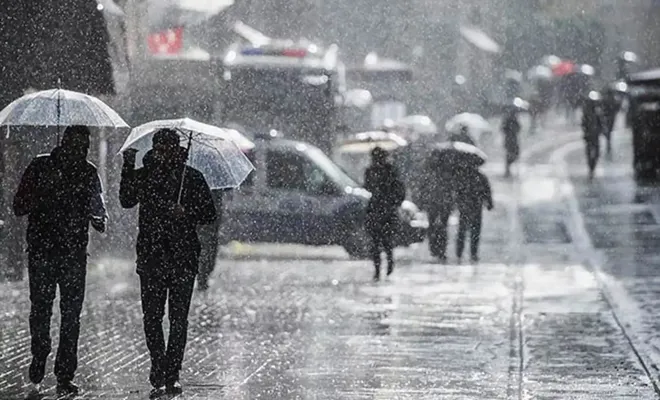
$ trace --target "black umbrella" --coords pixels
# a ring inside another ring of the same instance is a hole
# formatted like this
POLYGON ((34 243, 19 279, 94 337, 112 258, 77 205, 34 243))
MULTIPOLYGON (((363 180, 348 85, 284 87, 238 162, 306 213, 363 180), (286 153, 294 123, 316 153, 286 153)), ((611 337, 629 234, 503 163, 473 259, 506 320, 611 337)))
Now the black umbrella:
POLYGON ((487 160, 486 154, 481 150, 475 146, 466 143, 453 141, 438 144, 434 146, 431 157, 433 162, 439 163, 444 165, 474 167, 478 167, 484 164, 487 160))

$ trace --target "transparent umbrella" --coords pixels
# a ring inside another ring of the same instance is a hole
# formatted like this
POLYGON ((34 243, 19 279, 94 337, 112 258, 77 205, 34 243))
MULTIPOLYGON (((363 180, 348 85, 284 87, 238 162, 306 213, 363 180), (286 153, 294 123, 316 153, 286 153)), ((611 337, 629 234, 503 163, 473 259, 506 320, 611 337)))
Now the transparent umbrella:
POLYGON ((78 92, 61 89, 51 89, 25 95, 15 100, 0 112, 0 126, 61 126, 82 125, 94 127, 129 128, 128 124, 115 111, 102 101, 95 97, 78 92))
POLYGON ((462 113, 456 115, 448 120, 445 125, 445 129, 449 132, 453 133, 457 133, 463 127, 467 127, 471 131, 486 132, 492 130, 490 123, 484 119, 481 115, 473 113, 462 113))
POLYGON ((134 128, 119 151, 121 153, 130 148, 138 150, 136 161, 140 167, 143 157, 151 148, 153 134, 164 128, 173 129, 181 135, 181 144, 188 148, 188 157, 187 164, 203 173, 210 187, 216 189, 238 187, 255 168, 246 156, 244 152, 254 147, 254 143, 234 129, 226 129, 206 124, 188 118, 152 121, 134 128))

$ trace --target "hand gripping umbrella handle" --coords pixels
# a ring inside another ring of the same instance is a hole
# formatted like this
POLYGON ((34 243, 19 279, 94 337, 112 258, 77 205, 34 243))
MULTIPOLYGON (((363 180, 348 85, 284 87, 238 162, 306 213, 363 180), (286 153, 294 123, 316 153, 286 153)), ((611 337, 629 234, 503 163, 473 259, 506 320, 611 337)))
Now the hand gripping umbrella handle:
MULTIPOLYGON (((184 183, 186 168, 185 161, 184 163, 181 175, 180 184, 177 201, 178 204, 181 205, 181 201, 184 183)), ((190 153, 191 148, 192 144, 192 131, 189 135, 188 140, 188 145, 186 149, 186 161, 187 163, 187 158, 190 153)))

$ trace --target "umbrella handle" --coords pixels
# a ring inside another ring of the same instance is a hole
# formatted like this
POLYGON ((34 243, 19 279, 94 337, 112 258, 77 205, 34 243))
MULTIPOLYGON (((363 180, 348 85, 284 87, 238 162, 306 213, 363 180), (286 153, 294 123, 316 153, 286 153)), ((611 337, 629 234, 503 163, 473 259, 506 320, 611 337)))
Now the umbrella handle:
MULTIPOLYGON (((181 205, 181 201, 183 189, 186 167, 185 162, 184 165, 182 169, 181 179, 180 180, 180 184, 177 201, 178 204, 181 205)), ((186 149, 186 154, 189 154, 192 144, 192 131, 189 135, 188 141, 188 145, 186 149)))
POLYGON ((59 77, 57 81, 58 89, 57 95, 58 93, 57 102, 57 141, 56 146, 59 145, 60 141, 60 135, 61 105, 60 94, 59 90, 61 89, 61 80, 59 77))

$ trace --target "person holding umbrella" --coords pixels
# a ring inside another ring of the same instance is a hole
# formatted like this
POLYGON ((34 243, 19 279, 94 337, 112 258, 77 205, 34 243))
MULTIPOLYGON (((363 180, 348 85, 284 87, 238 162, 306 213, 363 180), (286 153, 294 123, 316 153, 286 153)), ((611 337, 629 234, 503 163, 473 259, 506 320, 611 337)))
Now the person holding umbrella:
POLYGON ((72 382, 77 368, 77 350, 80 327, 80 317, 85 293, 88 235, 89 222, 98 231, 104 233, 107 219, 100 180, 95 166, 86 160, 90 144, 90 130, 84 126, 68 126, 64 132, 60 145, 49 154, 36 157, 25 170, 13 201, 13 209, 16 216, 28 216, 27 240, 29 285, 31 306, 29 319, 32 359, 29 369, 29 380, 37 386, 44 378, 47 358, 51 350, 50 321, 57 288, 59 285, 61 314, 60 337, 54 371, 57 378, 57 395, 78 394, 79 388, 72 382))
POLYGON ((521 127, 517 117, 517 112, 513 109, 508 109, 503 119, 501 128, 505 138, 504 142, 506 155, 505 173, 505 177, 511 177, 511 165, 519 158, 519 132, 521 131, 521 127))
POLYGON ((454 197, 455 193, 454 188, 457 177, 452 165, 448 165, 443 162, 444 157, 442 149, 434 148, 424 164, 423 172, 422 176, 424 185, 421 191, 420 202, 420 206, 428 213, 430 225, 428 231, 429 248, 431 255, 439 258, 441 262, 446 262, 446 251, 448 235, 448 229, 449 219, 455 205, 454 197))
POLYGON ((237 188, 255 168, 239 147, 251 146, 251 142, 235 130, 219 128, 187 118, 177 119, 152 121, 134 128, 120 150, 124 158, 120 188, 120 201, 123 208, 132 208, 139 204, 137 255, 137 270, 140 280, 144 330, 152 364, 149 379, 153 387, 151 397, 182 392, 179 377, 187 339, 188 315, 200 258, 201 247, 197 229, 201 225, 210 225, 217 221, 218 215, 210 189, 237 188), (168 303, 170 333, 166 346, 162 324, 166 303, 168 303), (141 167, 136 169, 137 154, 141 154, 141 167), (185 147, 180 145, 181 140, 186 143, 185 147))
POLYGON ((140 280, 144 328, 152 365, 149 379, 153 387, 151 396, 155 397, 165 393, 177 394, 182 392, 179 377, 187 338, 188 314, 197 272, 200 244, 196 230, 198 225, 215 223, 216 211, 210 189, 202 172, 186 165, 188 150, 179 145, 180 137, 173 129, 161 129, 152 136, 153 148, 143 157, 143 168, 135 169, 137 149, 124 150, 124 161, 120 186, 120 201, 123 208, 132 208, 139 204, 139 232, 137 246, 137 270, 140 280), (162 325, 166 303, 169 304, 170 335, 166 347, 162 325))
POLYGON ((459 225, 457 237, 456 252, 457 260, 461 260, 468 230, 470 233, 470 240, 471 260, 477 263, 479 259, 478 254, 482 224, 482 213, 484 205, 490 212, 494 207, 490 183, 486 175, 473 166, 462 166, 463 171, 461 175, 461 179, 456 181, 456 202, 459 213, 459 225))
MULTIPOLYGON (((471 253, 473 261, 478 261, 478 248, 481 229, 482 211, 484 205, 490 210, 493 206, 490 184, 487 178, 478 168, 486 162, 487 158, 486 154, 475 146, 460 142, 449 142, 436 145, 433 151, 433 162, 436 166, 436 171, 441 171, 444 175, 443 193, 438 193, 437 202, 444 200, 444 204, 439 204, 443 220, 437 222, 437 217, 430 218, 430 222, 444 224, 433 228, 439 240, 436 244, 446 247, 446 220, 451 212, 454 205, 456 205, 460 214, 457 240, 456 253, 459 260, 462 256, 466 235, 469 230, 471 234, 471 253), (439 230, 444 228, 444 232, 439 230)), ((437 183, 429 180, 430 184, 437 183)))

